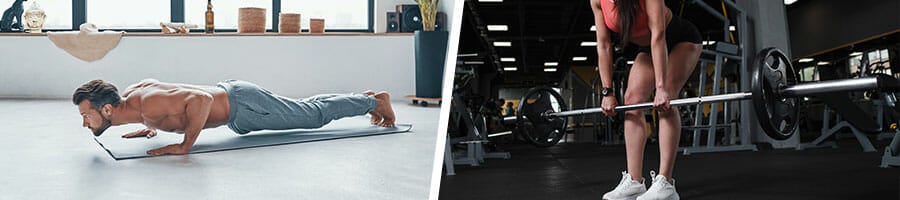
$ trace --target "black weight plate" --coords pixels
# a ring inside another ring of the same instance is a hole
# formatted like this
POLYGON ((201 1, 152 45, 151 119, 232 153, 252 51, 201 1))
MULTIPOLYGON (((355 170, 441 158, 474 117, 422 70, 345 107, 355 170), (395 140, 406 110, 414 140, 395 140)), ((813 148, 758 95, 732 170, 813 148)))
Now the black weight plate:
POLYGON ((539 147, 548 147, 557 144, 561 138, 565 135, 567 122, 567 117, 550 117, 545 115, 549 113, 565 111, 567 107, 560 94, 550 88, 544 87, 538 87, 530 90, 521 98, 516 116, 516 122, 519 130, 527 140, 539 147))
POLYGON ((795 85, 799 83, 799 74, 791 65, 790 61, 784 53, 777 49, 769 47, 763 50, 758 54, 755 61, 757 69, 752 80, 752 88, 754 109, 757 115, 759 124, 768 136, 778 140, 784 140, 789 138, 795 133, 799 123, 799 114, 801 103, 800 97, 789 98, 781 95, 781 91, 784 87, 795 85))

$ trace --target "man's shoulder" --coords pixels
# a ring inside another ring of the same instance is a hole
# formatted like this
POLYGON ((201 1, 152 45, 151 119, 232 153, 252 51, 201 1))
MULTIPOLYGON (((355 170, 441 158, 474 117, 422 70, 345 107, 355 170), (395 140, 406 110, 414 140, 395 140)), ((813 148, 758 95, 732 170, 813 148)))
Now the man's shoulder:
POLYGON ((142 80, 138 83, 156 83, 160 82, 159 80, 152 78, 147 78, 142 80))

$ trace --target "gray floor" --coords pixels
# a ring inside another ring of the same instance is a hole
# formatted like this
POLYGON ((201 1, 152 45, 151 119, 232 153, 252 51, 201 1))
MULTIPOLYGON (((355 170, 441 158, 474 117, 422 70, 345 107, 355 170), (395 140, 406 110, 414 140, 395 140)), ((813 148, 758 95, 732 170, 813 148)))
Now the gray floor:
MULTIPOLYGON (((277 146, 178 156, 171 156, 115 161, 94 141, 88 129, 81 127, 81 118, 75 106, 65 100, 0 100, 0 147, 0 199, 265 199, 424 199, 428 197, 434 159, 435 143, 438 124, 439 107, 424 108, 397 101, 393 104, 400 123, 410 123, 415 125, 410 133, 406 133, 277 146)), ((118 134, 143 128, 139 125, 110 128, 105 134, 118 134)))

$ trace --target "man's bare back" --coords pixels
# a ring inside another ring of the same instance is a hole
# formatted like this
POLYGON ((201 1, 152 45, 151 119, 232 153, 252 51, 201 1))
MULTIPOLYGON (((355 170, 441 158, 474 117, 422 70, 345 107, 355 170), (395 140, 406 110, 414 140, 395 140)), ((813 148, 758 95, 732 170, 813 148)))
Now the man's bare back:
POLYGON ((212 86, 203 86, 183 84, 164 83, 151 79, 147 79, 126 89, 122 95, 127 105, 135 105, 141 112, 142 123, 148 127, 169 132, 183 133, 188 122, 187 107, 189 101, 194 98, 205 98, 204 96, 212 97, 210 108, 205 122, 203 128, 212 128, 220 126, 226 123, 228 119, 229 109, 229 103, 227 93, 223 89, 212 86))
POLYGON ((334 119, 350 116, 371 114, 373 125, 393 127, 395 118, 390 103, 389 95, 385 92, 378 93, 367 91, 361 96, 342 96, 329 99, 324 102, 315 97, 309 102, 304 101, 298 102, 275 95, 251 83, 234 80, 223 82, 218 87, 171 83, 166 83, 151 79, 145 79, 139 83, 130 86, 119 96, 114 86, 101 80, 94 80, 77 89, 72 100, 78 107, 84 120, 83 126, 89 128, 97 137, 110 126, 134 123, 143 123, 148 128, 122 135, 124 138, 156 136, 158 130, 184 134, 183 143, 170 145, 148 151, 152 155, 175 154, 184 154, 188 153, 198 137, 201 129, 212 128, 228 124, 231 129, 241 134, 255 130, 274 129, 310 128, 323 125, 334 119), (255 103, 261 109, 271 109, 288 113, 270 113, 276 115, 298 117, 321 122, 311 125, 295 124, 297 119, 287 119, 275 122, 269 121, 262 122, 253 120, 252 112, 246 113, 238 121, 234 115, 237 110, 247 110, 246 106, 255 103), (332 111, 322 107, 345 109, 356 105, 355 112, 348 113, 344 111, 334 116, 318 116, 308 113, 324 113, 328 114, 332 111), (284 108, 283 101, 290 101, 299 105, 316 104, 308 108, 317 108, 313 110, 303 110, 303 105, 298 108, 284 108), (256 92, 237 96, 240 103, 236 109, 231 105, 235 100, 228 95, 232 92, 256 92), (248 88, 239 91, 229 91, 225 86, 229 83, 248 88), (239 125, 244 129, 236 129, 239 125), (244 96, 255 97, 249 99, 244 96))

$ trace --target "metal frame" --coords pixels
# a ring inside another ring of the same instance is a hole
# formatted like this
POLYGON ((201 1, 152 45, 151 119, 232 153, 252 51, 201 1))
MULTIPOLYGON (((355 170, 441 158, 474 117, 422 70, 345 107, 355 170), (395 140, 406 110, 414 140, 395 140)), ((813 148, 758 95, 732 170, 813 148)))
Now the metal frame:
POLYGON ((448 134, 445 148, 444 163, 446 170, 446 175, 455 175, 455 165, 462 165, 479 166, 483 163, 485 158, 496 158, 509 159, 512 155, 507 152, 487 152, 483 145, 488 142, 489 135, 487 134, 484 118, 481 114, 471 112, 466 108, 464 103, 459 99, 454 97, 452 101, 458 101, 452 104, 452 109, 460 112, 460 120, 457 121, 464 124, 467 129, 467 136, 453 139, 448 134), (465 152, 460 152, 457 156, 452 150, 454 144, 465 144, 466 148, 465 152))
MULTIPOLYGON (((78 30, 80 25, 86 22, 86 0, 72 0, 72 30, 78 30)), ((368 8, 368 25, 367 29, 326 29, 327 32, 374 32, 374 21, 375 17, 374 8, 375 0, 367 0, 368 8)), ((171 0, 170 11, 170 22, 184 22, 185 16, 184 4, 185 0, 171 0)), ((272 0, 272 28, 265 31, 270 32, 278 32, 278 26, 279 20, 278 16, 281 11, 281 4, 282 0, 272 0)), ((158 32, 162 29, 101 29, 104 30, 122 30, 132 32, 158 32)), ((237 29, 216 29, 217 32, 237 32, 237 29)), ((203 29, 194 29, 189 32, 204 32, 203 29)), ((308 31, 308 29, 303 29, 300 31, 308 31)), ((44 29, 46 30, 55 31, 52 29, 44 29)))
POLYGON ((882 161, 880 167, 885 168, 892 166, 900 166, 900 129, 896 129, 894 134, 893 139, 889 146, 885 147, 884 153, 882 157, 882 161))
POLYGON ((823 123, 820 136, 810 143, 801 143, 794 149, 798 150, 802 150, 810 148, 817 148, 828 147, 837 148, 837 144, 835 142, 831 141, 826 142, 825 140, 836 134, 843 128, 849 128, 862 147, 864 152, 873 152, 877 151, 866 135, 846 121, 842 120, 838 114, 836 118, 837 123, 832 126, 830 125, 831 115, 831 109, 826 105, 823 112, 823 123))

